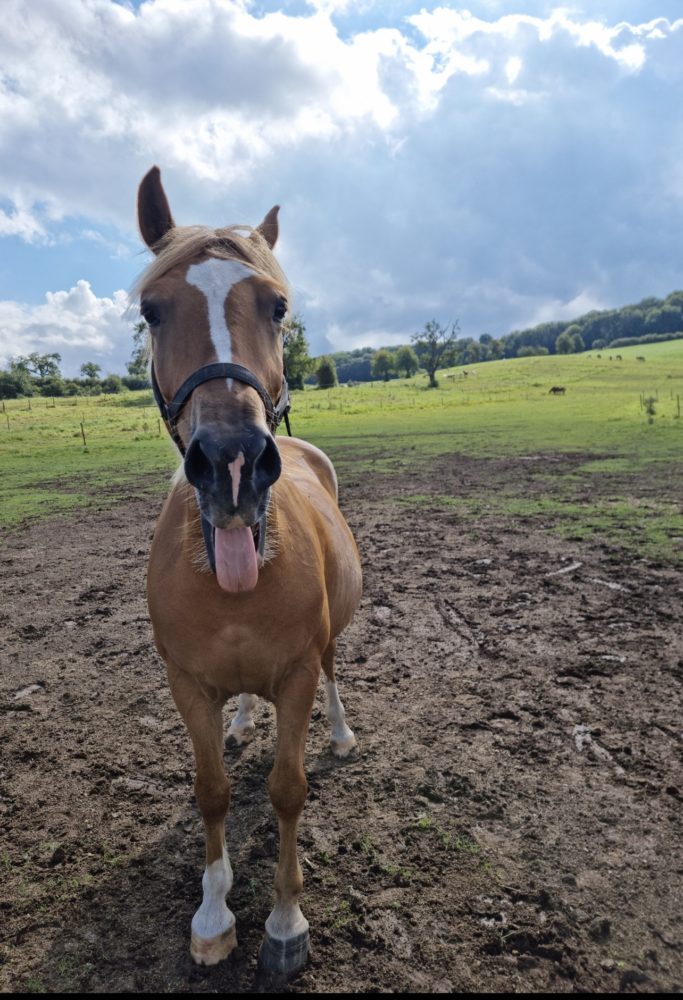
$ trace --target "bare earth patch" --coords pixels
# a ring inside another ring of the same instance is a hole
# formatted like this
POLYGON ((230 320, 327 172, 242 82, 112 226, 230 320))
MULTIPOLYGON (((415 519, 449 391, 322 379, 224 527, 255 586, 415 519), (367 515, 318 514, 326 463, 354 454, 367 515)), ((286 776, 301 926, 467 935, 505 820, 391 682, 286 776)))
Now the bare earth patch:
MULTIPOLYGON (((479 520, 428 497, 433 493, 482 501, 504 483, 529 478, 539 462, 449 458, 407 480, 370 474, 344 484, 342 504, 359 542, 365 567, 365 594, 360 612, 340 643, 337 679, 360 748, 344 763, 331 757, 321 698, 312 723, 307 757, 310 791, 300 835, 313 952, 309 964, 282 992, 680 991, 683 986, 681 852, 683 634, 680 572, 611 545, 561 539, 539 521, 489 512, 479 520), (418 505, 401 502, 402 493, 427 497, 418 505)), ((235 785, 227 838, 236 878, 229 904, 237 916, 238 948, 227 962, 211 970, 193 968, 188 951, 190 918, 199 902, 204 840, 192 794, 193 764, 188 739, 168 692, 162 665, 154 651, 144 598, 145 562, 158 503, 140 495, 112 510, 82 512, 10 532, 2 546, 3 600, 0 609, 2 760, 0 775, 0 989, 21 992, 278 992, 258 979, 255 959, 271 901, 277 829, 264 786, 272 761, 274 727, 270 706, 260 708, 256 738, 247 749, 226 746, 226 765, 235 785)), ((560 458, 545 471, 567 473, 570 461, 560 458)))

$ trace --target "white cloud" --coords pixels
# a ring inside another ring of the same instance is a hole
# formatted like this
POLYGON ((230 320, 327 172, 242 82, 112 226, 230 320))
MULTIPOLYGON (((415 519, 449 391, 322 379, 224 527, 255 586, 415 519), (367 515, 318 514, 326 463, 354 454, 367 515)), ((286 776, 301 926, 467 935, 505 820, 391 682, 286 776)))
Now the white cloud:
MULTIPOLYGON (((614 305, 634 295, 665 292, 680 282, 676 265, 683 216, 683 136, 679 121, 683 74, 683 23, 658 16, 667 0, 630 0, 617 23, 586 0, 584 13, 529 0, 514 5, 494 0, 469 4, 477 10, 402 2, 406 17, 384 17, 383 3, 317 0, 259 14, 266 4, 235 0, 148 0, 138 6, 106 0, 4 0, 0 52, 0 237, 0 253, 15 240, 60 255, 61 276, 70 226, 104 259, 124 256, 133 233, 135 185, 153 162, 159 163, 178 222, 256 222, 275 201, 283 205, 281 257, 296 288, 315 349, 381 336, 404 339, 430 318, 460 318, 464 334, 503 333, 592 289, 597 301, 614 305)), ((117 354, 118 320, 52 326, 50 336, 106 352, 121 372, 128 352, 117 354)), ((37 306, 5 302, 15 354, 49 333, 48 325, 33 330, 35 309, 68 314, 54 299, 37 306)), ((82 254, 58 288, 93 279, 82 254)), ((9 253, 3 268, 10 277, 14 263, 9 253)))
POLYGON ((132 324, 127 293, 119 289, 112 297, 97 298, 87 280, 81 280, 68 291, 47 292, 43 304, 33 306, 13 301, 0 301, 0 357, 5 361, 10 357, 35 351, 42 353, 60 352, 64 363, 63 370, 66 374, 76 374, 82 360, 94 360, 113 370, 123 370, 123 362, 130 354, 132 324))
POLYGON ((518 77, 522 69, 523 64, 521 59, 516 56, 511 56, 507 61, 505 65, 505 74, 509 85, 514 84, 518 77))
POLYGON ((20 207, 15 207, 9 213, 0 209, 0 236, 18 236, 28 244, 46 239, 46 231, 41 222, 29 211, 20 207))
POLYGON ((567 302, 557 299, 550 299, 536 305, 534 313, 530 316, 529 325, 534 325, 546 322, 573 319, 594 310, 601 310, 609 308, 609 304, 591 290, 584 289, 567 302))

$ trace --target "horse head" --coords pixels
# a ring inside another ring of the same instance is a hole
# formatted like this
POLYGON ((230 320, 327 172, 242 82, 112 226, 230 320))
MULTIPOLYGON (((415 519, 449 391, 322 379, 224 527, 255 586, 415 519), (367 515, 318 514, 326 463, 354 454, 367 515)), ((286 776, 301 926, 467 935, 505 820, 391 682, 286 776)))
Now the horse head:
POLYGON ((168 428, 184 459, 185 476, 195 489, 208 547, 215 542, 215 560, 219 581, 226 590, 251 590, 257 581, 258 524, 264 524, 270 488, 281 473, 281 460, 274 437, 275 426, 287 408, 287 389, 283 374, 283 324, 287 311, 287 283, 271 251, 278 237, 278 207, 273 207, 257 228, 233 226, 222 229, 175 226, 158 168, 153 167, 141 182, 138 194, 138 220, 143 239, 156 256, 137 284, 141 312, 150 327, 153 389, 168 428))

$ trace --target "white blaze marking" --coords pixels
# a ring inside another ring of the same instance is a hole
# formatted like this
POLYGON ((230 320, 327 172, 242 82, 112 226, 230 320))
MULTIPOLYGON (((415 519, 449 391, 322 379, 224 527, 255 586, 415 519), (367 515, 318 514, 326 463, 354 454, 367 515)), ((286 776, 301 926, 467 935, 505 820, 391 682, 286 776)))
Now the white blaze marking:
POLYGON ((207 298, 210 335, 219 363, 232 363, 232 346, 231 335, 226 322, 225 305, 229 293, 232 287, 239 282, 254 275, 254 270, 237 261, 210 258, 203 262, 189 266, 186 276, 187 282, 200 290, 207 298))
POLYGON ((224 901, 233 884, 233 875, 226 848, 224 848, 222 858, 215 861, 206 867, 202 880, 203 900, 192 921, 192 933, 202 939, 210 939, 225 933, 236 920, 224 901))
POLYGON ((232 485, 232 493, 233 503, 235 507, 237 506, 241 473, 241 468, 245 462, 245 458, 243 453, 239 452, 237 458, 228 464, 228 469, 231 477, 232 485))

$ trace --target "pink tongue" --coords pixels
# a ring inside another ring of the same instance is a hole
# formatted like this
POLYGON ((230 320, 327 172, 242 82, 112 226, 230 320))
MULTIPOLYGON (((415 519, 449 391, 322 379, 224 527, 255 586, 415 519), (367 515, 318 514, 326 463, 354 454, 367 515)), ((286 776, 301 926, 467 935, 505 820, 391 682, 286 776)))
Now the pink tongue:
POLYGON ((256 585, 258 578, 258 570, 257 559, 252 531, 247 526, 230 530, 215 528, 215 554, 217 579, 221 588, 230 593, 252 590, 256 585))

